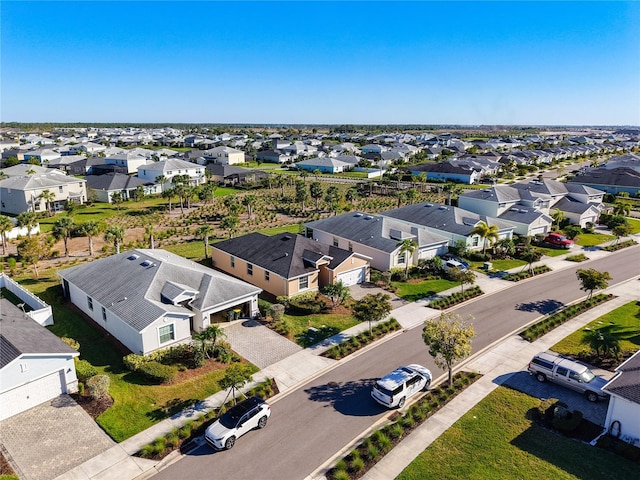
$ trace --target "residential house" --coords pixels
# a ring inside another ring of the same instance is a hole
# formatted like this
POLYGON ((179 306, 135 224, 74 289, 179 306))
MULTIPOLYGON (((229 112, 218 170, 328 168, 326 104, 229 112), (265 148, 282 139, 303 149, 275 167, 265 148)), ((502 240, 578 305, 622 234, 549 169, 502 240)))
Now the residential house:
POLYGON ((162 175, 169 182, 177 175, 188 175, 190 178, 190 184, 199 185, 206 181, 205 174, 205 167, 197 164, 174 158, 169 158, 167 160, 146 164, 138 170, 138 177, 149 181, 156 182, 157 178, 162 175))
POLYGON ((25 162, 29 162, 31 160, 36 160, 39 165, 44 165, 51 160, 58 158, 62 155, 59 152, 51 148, 42 148, 34 150, 26 151, 18 154, 18 159, 25 162))
POLYGON ((427 259, 447 252, 448 238, 416 225, 410 225, 382 215, 371 215, 359 212, 354 212, 305 223, 305 236, 326 245, 330 245, 358 253, 370 259, 371 267, 381 271, 387 271, 393 268, 404 268, 408 264, 415 265, 422 259, 427 259), (407 238, 416 242, 417 247, 412 257, 400 251, 400 243, 407 238))
POLYGON ((257 160, 260 161, 274 163, 286 163, 292 159, 289 155, 276 150, 262 150, 257 152, 256 157, 257 160))
POLYGON ((213 266, 223 271, 255 285, 274 296, 292 296, 311 291, 317 291, 326 285, 341 281, 347 286, 362 283, 369 280, 369 257, 338 247, 317 242, 304 236, 286 233, 270 236, 259 233, 252 233, 244 236, 219 242, 212 245, 213 266))
POLYGON ((592 169, 584 173, 577 175, 569 180, 568 184, 577 184, 597 189, 615 195, 619 193, 625 192, 631 195, 636 195, 640 190, 640 172, 633 168, 627 167, 621 167, 612 169, 602 168, 592 169))
POLYGON ((104 145, 88 141, 82 143, 70 146, 70 151, 74 154, 81 152, 85 153, 89 155, 96 155, 101 152, 105 153, 108 148, 104 145))
POLYGON ((514 227, 501 219, 479 214, 457 207, 426 203, 419 203, 380 213, 380 215, 396 219, 410 226, 422 227, 428 231, 441 235, 449 240, 449 245, 455 245, 462 241, 469 250, 482 250, 483 242, 479 235, 471 233, 480 222, 498 227, 498 239, 512 239, 514 227))
POLYGON ((105 157, 104 162, 107 165, 114 165, 120 167, 126 168, 126 174, 136 174, 140 168, 148 163, 149 161, 148 157, 138 152, 126 151, 125 152, 107 156, 105 157))
POLYGON ((213 164, 208 164, 205 168, 209 175, 209 181, 232 186, 235 185, 240 185, 248 183, 258 183, 269 177, 269 175, 266 171, 242 168, 229 165, 213 164))
MULTIPOLYGON (((0 181, 0 212, 16 215, 27 211, 40 212, 46 211, 47 205, 41 194, 46 190, 54 194, 54 199, 49 203, 49 208, 54 211, 63 210, 67 201, 81 204, 85 202, 87 197, 85 180, 69 176, 59 170, 45 168, 46 172, 9 177, 0 181)), ((6 174, 14 166, 4 170, 6 174)))
POLYGON ((323 173, 329 173, 333 174, 340 173, 353 169, 353 165, 350 163, 344 162, 335 158, 329 157, 317 157, 301 161, 296 163, 295 166, 299 169, 311 172, 318 170, 323 173))
POLYGON ((616 375, 601 389, 610 395, 604 427, 607 432, 628 442, 638 442, 640 436, 640 350, 615 369, 616 375))
POLYGON ((427 179, 431 179, 443 181, 451 181, 460 183, 471 184, 477 183, 481 177, 481 168, 464 164, 459 165, 444 161, 446 162, 422 164, 409 167, 411 175, 419 176, 423 172, 427 174, 427 179))
POLYGON ((192 331, 200 331, 215 323, 226 322, 236 318, 251 318, 258 314, 258 295, 261 289, 164 250, 136 249, 57 272, 62 280, 64 295, 94 322, 107 331, 134 353, 144 355, 154 351, 190 341, 192 331))
POLYGON ((202 156, 207 160, 217 164, 228 165, 236 165, 245 163, 245 156, 244 151, 225 146, 220 146, 212 149, 201 152, 202 156))
POLYGON ((140 186, 143 186, 145 195, 161 193, 161 186, 150 181, 127 175, 120 173, 108 173, 103 175, 90 175, 86 177, 87 187, 92 189, 96 193, 98 201, 112 203, 112 195, 115 193, 121 193, 123 201, 133 198, 133 192, 140 186))
POLYGON ((0 421, 8 418, 63 394, 77 392, 77 378, 74 360, 79 354, 43 326, 53 324, 53 319, 50 306, 24 289, 4 274, 0 274, 0 285, 13 293, 23 302, 17 306, 5 298, 0 298, 0 385, 0 421))

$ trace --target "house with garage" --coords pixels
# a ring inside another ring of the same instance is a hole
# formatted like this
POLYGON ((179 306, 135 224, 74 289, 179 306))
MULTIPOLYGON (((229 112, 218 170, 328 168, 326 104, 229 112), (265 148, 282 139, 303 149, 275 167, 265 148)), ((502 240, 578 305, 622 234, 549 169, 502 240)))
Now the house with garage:
POLYGON ((162 176, 170 183, 172 178, 178 175, 186 175, 190 177, 190 183, 193 185, 200 185, 206 181, 205 173, 205 167, 197 164, 174 158, 170 158, 162 161, 149 163, 139 168, 137 174, 138 178, 154 182, 156 182, 158 177, 162 176))
POLYGON ((482 175, 482 167, 465 164, 455 164, 451 162, 445 161, 446 162, 421 164, 413 166, 409 168, 411 175, 418 176, 422 173, 426 173, 427 179, 445 181, 451 181, 459 183, 472 184, 477 183, 482 175))
POLYGON ((409 225, 383 215, 374 215, 358 212, 344 214, 306 223, 305 228, 305 236, 326 245, 331 245, 355 252, 370 258, 371 267, 381 271, 387 271, 393 268, 405 268, 407 264, 416 266, 421 259, 427 259, 447 252, 449 239, 443 236, 416 225, 409 225), (401 251, 400 243, 407 238, 416 242, 417 247, 412 256, 401 251))
POLYGON ((201 152, 202 157, 207 161, 223 165, 236 165, 245 163, 245 155, 243 151, 226 146, 221 146, 201 152))
POLYGON ((490 226, 496 225, 498 232, 498 240, 512 238, 514 227, 501 219, 479 214, 457 207, 435 204, 429 202, 410 205, 389 211, 381 212, 380 215, 398 220, 406 225, 420 227, 449 239, 449 245, 456 245, 463 242, 467 249, 479 251, 483 249, 483 242, 479 235, 471 233, 481 221, 490 226))
POLYGON ((271 236, 258 233, 251 234, 219 242, 212 245, 212 258, 214 267, 245 281, 253 284, 274 296, 293 296, 303 293, 317 291, 326 285, 341 281, 348 286, 366 282, 369 278, 369 257, 343 248, 318 242, 304 236, 287 233, 271 236))
POLYGON ((141 355, 190 341, 192 332, 198 332, 215 323, 227 322, 237 318, 252 318, 258 314, 258 295, 262 289, 164 250, 137 249, 59 271, 65 297, 95 323, 112 335, 132 352, 141 355))
POLYGON ((611 168, 612 169, 604 168, 591 169, 570 179, 568 184, 576 184, 585 186, 600 190, 615 195, 625 192, 631 195, 636 195, 640 190, 640 173, 637 169, 626 166, 625 167, 611 168))
POLYGON ((120 173, 108 173, 103 175, 89 175, 86 177, 87 187, 92 189, 96 193, 98 201, 112 203, 112 195, 115 193, 121 193, 123 200, 134 199, 134 193, 138 187, 142 187, 144 191, 145 195, 161 193, 161 186, 152 182, 120 173))
POLYGON ((266 172, 261 170, 247 169, 230 165, 212 164, 208 164, 205 168, 209 177, 209 181, 221 184, 232 186, 236 185, 253 184, 259 183, 269 178, 269 174, 266 172))
POLYGON ((21 302, 16 305, 6 298, 0 298, 0 420, 4 420, 63 394, 77 392, 77 379, 74 360, 79 354, 43 326, 53 324, 52 308, 5 275, 0 273, 0 286, 11 292, 21 302))
POLYGON ((104 162, 107 165, 114 165, 126 169, 126 174, 136 174, 139 168, 146 164, 150 161, 148 157, 141 152, 131 151, 126 151, 124 152, 111 155, 105 157, 104 162))
MULTIPOLYGON (((0 212, 16 215, 27 211, 36 212, 47 212, 47 203, 41 196, 44 191, 48 191, 54 195, 53 200, 49 202, 49 209, 53 211, 63 210, 67 201, 83 205, 87 197, 85 180, 70 176, 57 169, 32 170, 36 173, 27 173, 23 175, 13 175, 13 166, 3 170, 8 177, 0 181, 0 212)), ((21 164, 15 167, 23 167, 21 164)))
POLYGON ((640 446, 640 350, 615 369, 616 375, 601 389, 610 395, 604 427, 607 432, 630 443, 635 442, 635 447, 640 446))
POLYGON ((309 172, 313 172, 317 170, 323 173, 328 173, 332 174, 344 172, 352 169, 353 165, 349 163, 342 161, 332 157, 317 157, 305 160, 296 163, 295 166, 299 169, 304 170, 309 172))

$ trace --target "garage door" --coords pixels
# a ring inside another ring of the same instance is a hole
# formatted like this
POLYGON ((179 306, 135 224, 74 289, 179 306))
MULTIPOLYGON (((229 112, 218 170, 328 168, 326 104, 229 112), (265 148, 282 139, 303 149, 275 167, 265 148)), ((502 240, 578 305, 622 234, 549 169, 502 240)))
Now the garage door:
POLYGON ((43 403, 64 393, 63 371, 59 371, 24 385, 5 392, 0 395, 0 420, 7 418, 43 403))
POLYGON ((365 267, 363 267, 358 269, 342 273, 338 275, 338 281, 342 281, 345 286, 350 286, 362 283, 365 281, 365 267))

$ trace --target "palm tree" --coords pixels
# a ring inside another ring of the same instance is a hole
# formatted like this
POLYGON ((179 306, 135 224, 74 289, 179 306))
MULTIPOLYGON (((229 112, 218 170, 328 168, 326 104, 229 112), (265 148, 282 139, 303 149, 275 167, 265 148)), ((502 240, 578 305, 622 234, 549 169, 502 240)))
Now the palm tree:
POLYGON ((247 207, 248 218, 250 219, 252 218, 253 210, 253 206, 257 203, 257 199, 256 195, 250 194, 244 196, 242 200, 242 204, 247 207))
POLYGON ((172 199, 176 194, 174 188, 170 188, 165 190, 162 192, 162 197, 168 199, 168 209, 169 213, 171 213, 172 207, 172 199))
POLYGON ((208 255, 209 237, 213 231, 209 224, 206 224, 199 227, 196 232, 197 236, 203 239, 205 255, 205 259, 208 259, 208 255))
POLYGON ((277 173, 275 177, 275 184, 279 187, 281 188, 281 196, 284 197, 285 195, 285 190, 284 188, 287 182, 287 180, 284 175, 285 174, 277 173))
POLYGON ((561 228, 561 223, 565 220, 566 216, 565 216, 564 212, 559 209, 556 208, 554 212, 551 216, 553 219, 553 223, 557 229, 561 228))
POLYGON ((58 240, 62 239, 64 243, 65 257, 69 257, 68 245, 68 241, 75 227, 75 222, 71 217, 65 216, 56 220, 53 226, 52 233, 54 237, 58 240))
POLYGON ((12 223, 10 218, 4 215, 0 215, 0 237, 2 238, 3 250, 3 256, 6 256, 6 250, 7 238, 6 234, 11 231, 14 227, 13 223, 12 223))
POLYGON ((90 256, 94 256, 93 238, 101 233, 104 227, 96 221, 90 220, 80 225, 80 230, 84 235, 88 237, 89 252, 90 256))
POLYGON ((169 182, 168 178, 164 175, 160 175, 156 177, 155 182, 156 183, 161 185, 161 193, 165 192, 164 191, 164 185, 168 183, 169 182))
POLYGON ((322 197, 324 192, 323 191, 321 182, 317 181, 313 181, 310 185, 309 190, 310 188, 310 195, 315 201, 316 207, 316 211, 320 210, 319 209, 319 201, 322 197))
POLYGON ((630 204, 623 202, 616 202, 613 206, 613 211, 614 215, 627 216, 629 215, 631 209, 630 204))
POLYGON ((150 250, 155 248, 154 241, 154 227, 152 223, 151 225, 147 225, 145 228, 145 235, 149 240, 149 246, 150 250))
POLYGON ((31 232, 38 224, 36 214, 33 212, 22 212, 17 217, 17 226, 21 228, 26 228, 28 238, 31 234, 31 232))
POLYGON ((110 225, 106 230, 104 236, 104 240, 108 242, 113 242, 116 254, 120 254, 120 244, 124 239, 124 233, 125 233, 123 228, 116 225, 110 225))
POLYGON ((55 194, 48 189, 45 189, 40 193, 39 198, 45 201, 46 209, 49 215, 50 217, 52 213, 51 210, 51 204, 55 199, 55 194))
POLYGON ((218 339, 226 336, 225 332, 217 325, 211 325, 203 330, 195 334, 193 338, 200 342, 201 342, 201 347, 204 354, 206 358, 210 358, 209 352, 210 352, 217 342, 218 339))
POLYGON ((483 256, 486 256, 486 251, 487 243, 491 244, 499 239, 499 230, 498 226, 494 225, 488 225, 485 221, 480 221, 474 228, 469 235, 478 235, 482 239, 483 243, 483 256))
POLYGON ((340 198, 341 200, 340 192, 337 186, 332 185, 327 188, 327 190, 325 193, 325 200, 329 204, 331 209, 334 211, 334 215, 337 215, 337 212, 340 205, 340 198))
POLYGON ((443 187, 443 189, 447 194, 447 205, 451 205, 452 199, 452 198, 455 194, 456 196, 462 193, 462 188, 460 185, 456 184, 448 184, 443 187))
POLYGON ((226 216, 221 220, 220 227, 228 231, 229 233, 229 238, 233 238, 232 237, 238 225, 239 221, 238 217, 234 216, 226 216))
POLYGON ((414 253, 418 246, 418 245, 414 240, 410 239, 405 239, 400 242, 396 245, 400 248, 399 253, 400 255, 404 255, 405 259, 405 280, 408 276, 408 272, 410 261, 410 256, 412 257, 414 253))

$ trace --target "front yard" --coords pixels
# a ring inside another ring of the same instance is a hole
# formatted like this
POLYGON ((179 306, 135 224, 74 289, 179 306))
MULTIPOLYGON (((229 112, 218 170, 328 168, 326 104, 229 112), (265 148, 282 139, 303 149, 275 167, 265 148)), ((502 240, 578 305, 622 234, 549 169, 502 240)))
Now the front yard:
POLYGON ((401 298, 410 302, 419 300, 436 294, 442 291, 459 286, 460 286, 459 282, 455 282, 442 278, 438 279, 426 280, 417 279, 406 282, 391 281, 391 285, 394 289, 395 294, 401 298))
POLYGON ((615 480, 638 478, 638 466, 610 452, 561 436, 546 429, 534 422, 532 414, 541 401, 535 398, 502 385, 476 405, 416 458, 396 479, 403 480, 456 480, 460 479, 473 480, 552 479, 615 480))

